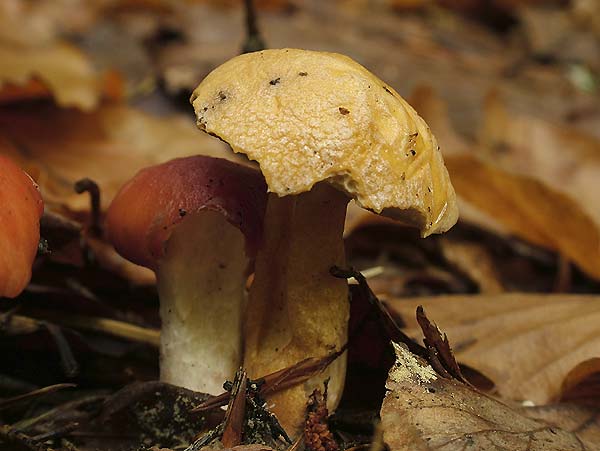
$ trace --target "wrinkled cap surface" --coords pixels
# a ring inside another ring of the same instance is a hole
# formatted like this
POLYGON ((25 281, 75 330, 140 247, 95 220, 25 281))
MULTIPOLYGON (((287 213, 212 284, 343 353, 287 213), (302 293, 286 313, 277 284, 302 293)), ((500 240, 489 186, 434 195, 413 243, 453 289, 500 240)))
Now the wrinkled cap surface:
POLYGON ((344 191, 364 208, 387 215, 420 228, 424 236, 449 229, 456 222, 458 213, 454 191, 435 138, 424 121, 400 95, 359 64, 347 57, 337 54, 294 49, 277 49, 241 55, 225 63, 209 74, 195 90, 191 98, 196 114, 199 128, 226 141, 235 152, 243 153, 259 163, 270 191, 282 196, 309 191, 316 182, 327 181, 344 191))
POLYGON ((241 230, 246 240, 246 252, 249 257, 255 255, 262 233, 262 224, 266 203, 266 185, 259 171, 222 159, 205 156, 194 156, 173 160, 143 169, 122 187, 108 209, 106 223, 108 237, 120 254, 134 263, 156 270, 164 254, 166 244, 176 226, 190 215, 205 210, 217 211, 223 215, 227 221, 241 230))
POLYGON ((6 156, 0 155, 0 297, 15 297, 25 288, 31 277, 32 265, 37 252, 40 235, 40 219, 43 213, 43 201, 36 185, 31 178, 6 156))

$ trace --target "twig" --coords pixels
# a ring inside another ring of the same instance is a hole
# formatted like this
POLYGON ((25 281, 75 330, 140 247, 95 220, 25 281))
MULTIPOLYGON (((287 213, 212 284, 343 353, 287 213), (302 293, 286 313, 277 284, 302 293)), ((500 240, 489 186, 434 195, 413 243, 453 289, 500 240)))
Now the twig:
POLYGON ((223 422, 220 425, 213 429, 196 440, 183 451, 197 451, 206 445, 210 443, 222 434, 223 430, 223 422))
POLYGON ((64 403, 42 413, 38 416, 24 419, 12 425, 14 429, 20 431, 25 431, 41 423, 46 424, 63 420, 63 421, 67 418, 72 420, 76 419, 80 420, 91 417, 90 413, 82 413, 72 414, 77 408, 105 400, 107 395, 89 395, 75 400, 64 403))
POLYGON ((389 312, 369 287, 365 277, 360 272, 350 268, 346 269, 335 266, 330 269, 330 273, 335 277, 348 279, 353 277, 358 283, 360 292, 363 297, 368 300, 370 304, 374 306, 379 319, 387 334, 390 340, 404 343, 408 347, 410 351, 424 358, 428 357, 427 350, 405 334, 401 329, 389 312))
POLYGON ((279 448, 274 444, 278 441, 280 437, 288 444, 292 445, 292 441, 279 422, 276 416, 268 409, 265 401, 261 395, 261 381, 251 381, 249 384, 247 402, 249 407, 248 412, 248 420, 246 431, 248 436, 262 435, 264 442, 265 432, 273 440, 273 448, 279 448))
POLYGON ((79 372, 79 366, 74 356, 70 346, 61 329, 55 324, 43 321, 42 323, 52 337, 57 347, 61 359, 61 363, 65 376, 71 378, 76 376, 79 372))
POLYGON ((160 341, 160 331, 156 329, 142 327, 129 323, 108 318, 96 317, 91 317, 76 315, 64 316, 56 321, 61 324, 73 328, 100 332, 117 337, 123 338, 152 345, 158 348, 160 341))
POLYGON ((224 421, 224 427, 221 441, 225 448, 231 448, 242 443, 242 438, 245 415, 246 404, 247 372, 240 368, 237 372, 234 379, 230 393, 230 399, 224 421))
POLYGON ((266 48, 266 45, 258 28, 255 6, 253 0, 245 0, 246 27, 247 35, 246 40, 242 48, 242 53, 248 53, 262 50, 266 48))
POLYGON ((11 444, 19 446, 29 451, 47 451, 47 447, 43 445, 35 443, 35 441, 30 437, 23 433, 15 431, 11 426, 7 425, 2 425, 0 428, 0 443, 11 444))
MULTIPOLYGON (((108 318, 96 317, 90 317, 78 315, 62 315, 59 317, 53 318, 59 325, 70 328, 95 331, 114 336, 148 344, 155 346, 159 346, 160 338, 160 331, 156 329, 143 327, 121 321, 108 318)), ((44 325, 42 321, 22 315, 12 315, 6 325, 0 325, 0 330, 4 330, 10 334, 21 334, 32 333, 38 330, 44 325)))
POLYGON ((82 425, 78 422, 72 422, 55 429, 51 431, 33 436, 32 439, 36 441, 45 441, 62 437, 69 434, 82 425))
POLYGON ((288 449, 287 451, 297 451, 303 447, 304 436, 301 434, 288 449))
POLYGON ((88 178, 84 178, 74 183, 74 190, 79 194, 86 192, 89 192, 91 207, 91 222, 89 229, 95 236, 99 237, 102 235, 102 231, 100 217, 100 190, 96 182, 88 178))
POLYGON ((61 384, 57 384, 49 386, 7 399, 0 400, 0 410, 13 406, 20 403, 20 402, 27 401, 52 393, 62 389, 76 387, 76 384, 66 383, 61 384))
MULTIPOLYGON (((265 396, 304 382, 322 371, 346 350, 346 345, 338 351, 333 352, 322 358, 307 358, 291 366, 265 376, 259 380, 259 392, 261 396, 265 396)), ((204 411, 223 406, 228 403, 230 394, 228 391, 217 396, 212 397, 192 410, 192 412, 197 412, 204 411)))

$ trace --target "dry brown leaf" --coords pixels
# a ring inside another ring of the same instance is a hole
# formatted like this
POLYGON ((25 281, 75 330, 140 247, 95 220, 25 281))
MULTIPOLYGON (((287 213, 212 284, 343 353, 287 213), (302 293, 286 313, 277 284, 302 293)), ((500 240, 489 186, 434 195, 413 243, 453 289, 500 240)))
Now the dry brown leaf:
POLYGON ((573 402, 580 404, 592 405, 597 407, 600 406, 600 357, 596 357, 580 363, 568 373, 563 382, 561 392, 561 400, 573 402))
POLYGON ((528 418, 523 414, 492 398, 479 393, 456 381, 439 377, 429 365, 400 345, 396 345, 397 360, 390 372, 386 386, 388 390, 381 409, 381 417, 384 441, 392 451, 409 450, 442 450, 447 451, 472 449, 483 450, 539 451, 597 450, 597 445, 578 435, 542 421, 528 418))
POLYGON ((141 168, 169 160, 173 158, 199 154, 229 158, 234 158, 234 154, 226 149, 223 143, 197 131, 192 121, 179 115, 164 117, 154 117, 129 107, 118 105, 104 105, 94 112, 86 113, 71 109, 66 110, 48 106, 40 106, 35 109, 23 108, 0 109, 0 153, 6 153, 14 157, 37 180, 45 201, 77 211, 86 211, 90 208, 88 196, 75 194, 73 184, 81 178, 90 177, 100 186, 102 208, 106 208, 119 188, 141 168))
MULTIPOLYGON (((486 229, 502 235, 512 234, 532 243, 558 252, 575 263, 590 276, 600 279, 600 212, 593 198, 600 188, 595 188, 600 178, 600 149, 594 148, 595 139, 569 129, 564 135, 549 134, 548 130, 554 130, 543 121, 530 119, 532 134, 546 136, 540 143, 535 163, 517 160, 510 171, 502 166, 479 158, 474 152, 482 153, 477 144, 472 144, 458 134, 450 123, 445 103, 428 87, 416 88, 409 101, 428 123, 441 144, 445 162, 458 197, 461 220, 478 225, 486 229), (553 163, 544 163, 546 147, 550 146, 548 135, 562 145, 555 145, 556 152, 568 156, 560 157, 562 174, 542 169, 553 163), (530 172, 552 173, 555 177, 553 185, 547 184, 547 180, 514 171, 519 167, 531 167, 530 172), (574 192, 565 193, 565 187, 569 184, 568 167, 577 173, 579 196, 573 198, 574 192), (571 157, 565 149, 568 137, 579 137, 573 140, 574 147, 578 149, 571 157), (536 134, 536 127, 544 131, 536 134)), ((345 235, 362 226, 386 221, 351 204, 348 212, 345 235)), ((505 115, 488 113, 491 123, 500 123, 499 127, 488 125, 484 136, 504 137, 511 134, 511 128, 503 129, 501 125, 510 120, 505 115)), ((514 120, 513 126, 521 147, 514 149, 516 155, 526 142, 525 130, 516 130, 521 122, 514 120)))
POLYGON ((550 424, 554 425, 564 430, 576 433, 579 438, 587 441, 596 445, 600 444, 600 412, 597 406, 593 407, 584 406, 566 403, 532 407, 524 407, 517 410, 528 417, 534 419, 538 419, 550 424))
POLYGON ((422 304, 428 314, 448 336, 458 360, 480 371, 491 379, 496 385, 499 395, 508 399, 532 401, 536 404, 545 404, 559 398, 563 381, 568 372, 580 362, 600 355, 600 296, 507 294, 491 296, 441 296, 433 298, 414 298, 385 300, 388 307, 399 314, 407 324, 407 335, 416 338, 421 338, 421 332, 414 318, 415 307, 422 304))
POLYGON ((0 41, 27 46, 48 44, 56 39, 61 34, 72 34, 86 30, 98 17, 99 10, 108 2, 104 0, 3 0, 0 4, 0 41))
POLYGON ((530 176, 544 182, 549 186, 572 197, 596 222, 600 225, 600 210, 597 204, 600 187, 600 139, 568 125, 556 124, 534 117, 509 111, 497 91, 493 91, 486 97, 484 114, 485 120, 480 137, 483 152, 501 166, 514 172, 530 176))
MULTIPOLYGON (((83 110, 91 110, 97 106, 105 88, 105 81, 95 70, 91 61, 76 48, 68 44, 59 42, 41 46, 18 46, 0 42, 0 103, 14 102, 15 100, 46 97, 51 94, 59 105, 67 107, 77 107, 83 110)), ((108 90, 114 89, 109 85, 108 90)))
POLYGON ((481 294, 498 294, 505 291, 502 285, 500 275, 496 270, 492 257, 487 249, 482 245, 478 243, 464 241, 452 240, 445 238, 440 241, 442 253, 445 259, 455 266, 477 284, 481 294))
MULTIPOLYGON (((418 88, 411 97, 411 101, 438 137, 451 178, 459 199, 461 218, 501 234, 511 233, 537 245, 557 251, 573 261, 592 277, 600 278, 600 214, 592 197, 599 190, 595 187, 600 179, 600 151, 594 138, 570 129, 553 128, 543 121, 529 118, 525 127, 521 118, 509 116, 498 104, 495 96, 489 96, 487 103, 487 124, 482 134, 483 148, 498 148, 500 139, 516 144, 512 151, 514 164, 510 165, 502 161, 500 165, 478 159, 473 153, 484 153, 478 145, 469 143, 455 132, 449 120, 445 104, 429 88, 418 88), (532 145, 535 141, 539 143, 529 158, 526 147, 532 145), (553 147, 553 154, 562 154, 552 161, 546 152, 553 147), (571 185, 570 169, 578 181, 571 185), (551 174, 541 177, 537 174, 551 174), (575 188, 579 194, 575 196, 575 188)), ((499 155, 494 161, 501 160, 499 155)))
POLYGON ((446 156, 445 161, 453 184, 460 198, 488 214, 505 226, 508 231, 537 245, 558 251, 574 262, 591 277, 600 278, 600 230, 597 223, 571 198, 549 187, 542 182, 526 176, 511 173, 468 154, 446 156))

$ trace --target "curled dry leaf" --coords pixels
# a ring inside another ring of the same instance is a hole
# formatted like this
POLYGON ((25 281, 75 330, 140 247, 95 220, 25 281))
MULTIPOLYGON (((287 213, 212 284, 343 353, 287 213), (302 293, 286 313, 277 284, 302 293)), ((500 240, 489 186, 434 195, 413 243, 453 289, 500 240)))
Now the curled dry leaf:
POLYGON ((563 382, 560 397, 562 401, 568 401, 580 404, 592 405, 597 407, 600 406, 600 358, 596 357, 580 363, 568 373, 563 382))
POLYGON ((495 267, 494 262, 490 253, 484 246, 478 243, 463 241, 452 240, 445 237, 440 240, 440 244, 443 256, 450 263, 476 283, 481 293, 486 294, 497 294, 504 291, 500 276, 495 267))
POLYGON ((414 310, 419 305, 423 305, 429 315, 447 334, 458 360, 480 371, 494 381, 500 396, 511 399, 532 401, 536 404, 545 404, 559 398, 563 381, 570 370, 583 361, 600 355, 600 297, 579 295, 542 295, 509 294, 490 296, 442 296, 431 298, 387 299, 386 305, 401 316, 407 323, 407 334, 412 337, 420 337, 421 333, 414 318, 414 310))
POLYGON ((576 434, 539 420, 534 420, 494 399, 479 393, 456 381, 438 377, 432 367, 400 345, 395 345, 397 360, 390 372, 386 386, 388 390, 381 409, 381 417, 384 441, 391 451, 410 450, 457 450, 475 449, 485 451, 498 450, 529 451, 544 450, 548 451, 595 450, 597 446, 576 434))
POLYGON ((120 80, 113 78, 105 79, 96 72, 91 61, 81 52, 76 48, 66 43, 58 42, 43 46, 21 47, 12 45, 0 44, 0 103, 6 103, 35 98, 53 97, 58 105, 69 107, 77 107, 83 110, 91 110, 97 106, 103 94, 107 94, 111 97, 119 97, 120 91, 120 80))
MULTIPOLYGON (((594 164, 575 166, 578 184, 587 186, 586 190, 580 187, 581 196, 572 197, 556 184, 567 185, 568 169, 578 157, 568 156, 562 158, 563 173, 551 172, 555 182, 551 185, 528 174, 513 172, 492 161, 486 161, 475 155, 479 145, 472 145, 455 132, 449 120, 445 104, 428 88, 420 88, 411 96, 411 102, 427 121, 441 142, 446 164, 459 199, 461 219, 503 235, 513 234, 529 242, 561 253, 592 277, 600 278, 600 221, 595 221, 598 212, 591 214, 595 204, 589 197, 599 190, 593 188, 598 179, 594 164)), ((544 159, 548 139, 539 130, 545 124, 540 121, 538 125, 532 124, 530 131, 535 136, 541 135, 538 152, 527 163, 518 159, 514 166, 530 167, 533 172, 552 164, 540 162, 544 159)), ((347 234, 362 225, 379 222, 373 214, 349 210, 346 230, 347 234)), ((585 156, 582 160, 594 162, 597 158, 590 143, 592 138, 575 140, 578 155, 585 156)), ((522 148, 527 143, 524 130, 519 129, 514 131, 522 148)), ((508 125, 506 130, 493 130, 486 133, 504 137, 511 134, 508 125)), ((558 141, 563 143, 556 153, 569 147, 564 138, 558 141)), ((491 286, 492 292, 499 287, 491 286)))
POLYGON ((579 438, 588 442, 596 445, 600 443, 600 411, 597 406, 591 407, 567 403, 561 403, 552 405, 529 407, 523 407, 517 410, 530 418, 534 419, 538 419, 567 431, 576 433, 579 438))
POLYGON ((482 143, 470 144, 453 129, 445 104, 428 88, 416 89, 411 99, 414 106, 430 125, 444 147, 445 162, 458 195, 462 219, 498 233, 510 233, 534 244, 560 252, 593 277, 600 278, 600 216, 591 197, 598 191, 597 184, 600 153, 597 141, 576 131, 549 126, 544 121, 510 115, 497 104, 498 100, 493 94, 486 100, 487 118, 482 134, 482 143), (499 154, 491 161, 484 161, 476 157, 474 153, 484 153, 491 145, 499 154), (575 176, 575 185, 571 184, 571 175, 575 176), (564 150, 575 146, 574 152, 564 150), (502 159, 515 162, 510 165, 502 159), (505 150, 509 156, 503 157, 505 150))
POLYGON ((522 237, 537 245, 558 251, 574 262, 591 277, 600 278, 600 229, 598 225, 575 200, 539 181, 527 176, 515 174, 468 154, 447 156, 445 161, 453 183, 461 199, 466 201, 503 224, 509 232, 522 237))
POLYGON ((177 115, 166 118, 154 117, 128 107, 119 105, 105 105, 90 114, 71 109, 60 109, 50 106, 40 106, 35 109, 25 108, 0 109, 0 154, 7 153, 26 168, 38 183, 45 199, 50 203, 76 211, 87 211, 89 207, 88 197, 76 194, 72 187, 76 181, 86 177, 93 179, 100 186, 102 209, 106 208, 120 187, 136 173, 139 169, 178 157, 199 154, 227 157, 232 152, 226 152, 223 143, 199 133, 189 119, 177 115))
POLYGON ((502 167, 518 173, 530 176, 542 181, 556 190, 569 195, 596 221, 600 225, 600 211, 597 207, 597 194, 600 189, 600 137, 585 133, 569 125, 552 123, 541 119, 509 111, 497 91, 493 91, 486 97, 484 116, 485 120, 480 135, 483 152, 502 167))

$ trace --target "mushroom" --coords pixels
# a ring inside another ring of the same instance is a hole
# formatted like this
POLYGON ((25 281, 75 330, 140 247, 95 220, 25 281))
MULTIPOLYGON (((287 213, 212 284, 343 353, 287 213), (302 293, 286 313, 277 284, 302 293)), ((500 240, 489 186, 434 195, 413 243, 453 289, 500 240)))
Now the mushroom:
MULTIPOLYGON (((342 347, 346 343, 349 311, 346 282, 330 276, 330 267, 344 264, 343 228, 348 199, 354 199, 362 207, 391 217, 420 229, 423 236, 446 231, 456 222, 458 216, 455 195, 437 143, 428 126, 401 96, 362 66, 344 55, 295 49, 278 49, 245 54, 234 58, 212 71, 193 92, 191 99, 200 129, 228 143, 234 151, 258 162, 269 189, 262 246, 256 257, 255 278, 250 290, 246 321, 244 364, 252 377, 273 372, 309 356, 318 357, 342 347)), ((345 360, 342 356, 322 374, 303 385, 272 396, 273 409, 289 432, 297 431, 304 417, 306 400, 311 391, 329 377, 329 408, 335 408, 341 396, 345 374, 345 360)))
POLYGON ((0 297, 6 297, 13 298, 20 294, 31 278, 31 268, 37 252, 40 235, 40 219, 43 213, 43 201, 37 186, 29 176, 24 172, 8 157, 0 155, 0 297))
POLYGON ((266 200, 266 184, 258 171, 222 159, 200 156, 174 160, 142 170, 121 189, 107 211, 106 228, 109 238, 119 253, 129 260, 152 269, 156 273, 162 323, 160 349, 160 373, 161 380, 197 391, 213 394, 221 393, 223 381, 233 377, 242 360, 242 317, 245 301, 246 271, 259 243, 266 200))

